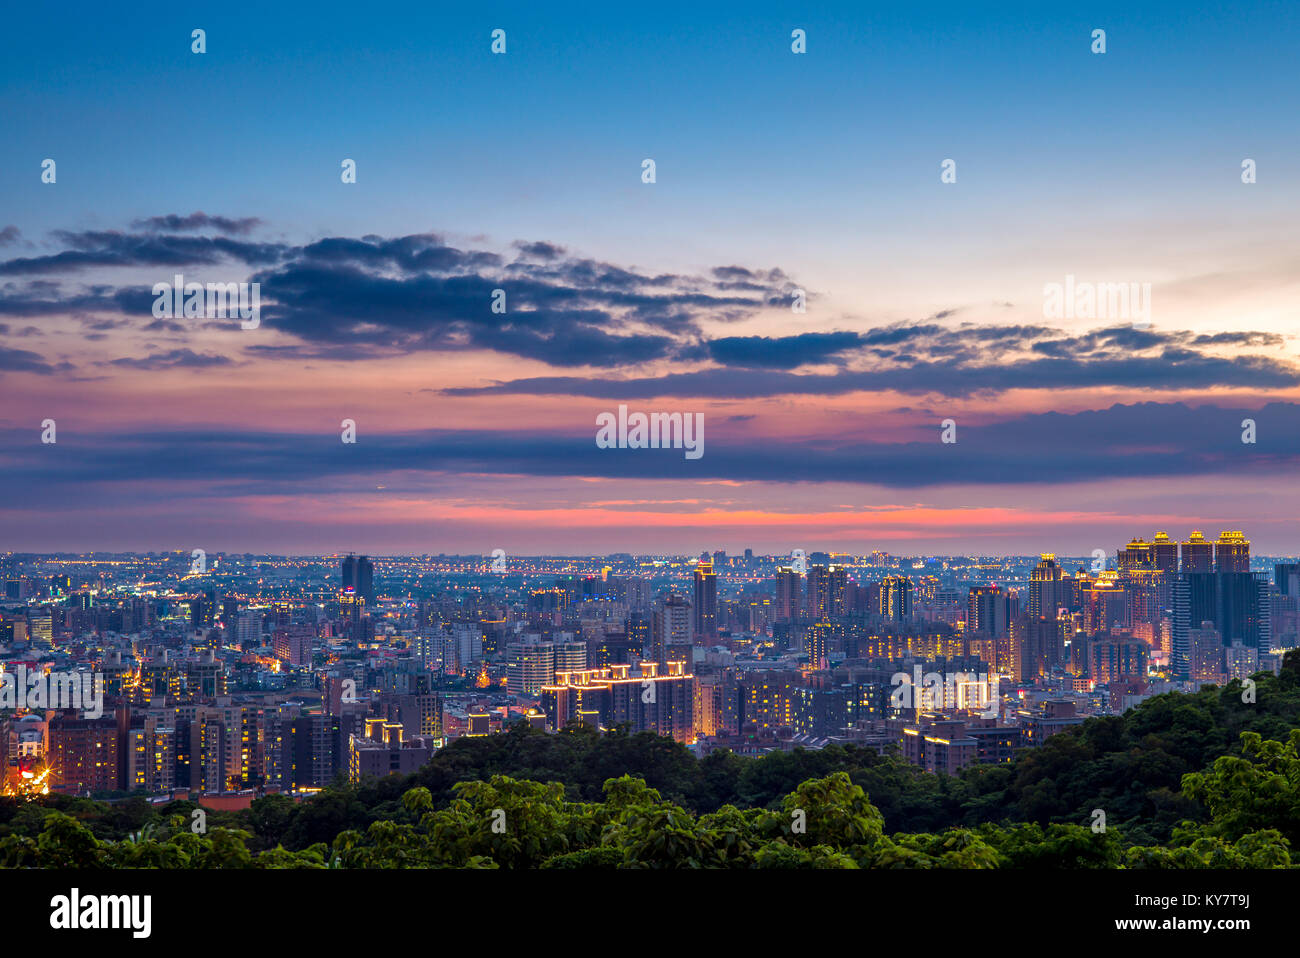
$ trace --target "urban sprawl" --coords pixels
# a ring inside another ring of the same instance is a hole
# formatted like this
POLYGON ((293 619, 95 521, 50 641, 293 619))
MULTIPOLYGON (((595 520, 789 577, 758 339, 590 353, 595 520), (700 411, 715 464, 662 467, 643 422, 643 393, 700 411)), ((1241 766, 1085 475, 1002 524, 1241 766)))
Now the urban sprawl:
POLYGON ((1285 557, 1251 559, 1249 540, 1234 530, 1210 540, 1196 530, 1180 541, 1162 532, 1087 557, 903 557, 797 551, 784 557, 716 552, 691 558, 618 554, 587 558, 510 556, 306 557, 200 553, 0 555, 0 728, 6 740, 5 795, 73 794, 108 799, 142 794, 161 802, 191 796, 217 808, 243 808, 261 794, 309 795, 336 779, 414 772, 458 737, 496 735, 519 721, 551 733, 582 724, 604 735, 621 729, 671 736, 702 755, 723 748, 746 756, 846 742, 890 752, 930 772, 949 775, 972 763, 999 763, 1092 715, 1121 714, 1151 695, 1279 671, 1283 651, 1296 646, 1300 563, 1285 557))

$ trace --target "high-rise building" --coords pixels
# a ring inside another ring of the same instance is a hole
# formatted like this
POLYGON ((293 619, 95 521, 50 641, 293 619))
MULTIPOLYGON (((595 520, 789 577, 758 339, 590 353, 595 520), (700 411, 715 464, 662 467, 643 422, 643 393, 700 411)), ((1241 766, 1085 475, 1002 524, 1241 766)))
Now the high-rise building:
POLYGON ((1131 541, 1124 549, 1120 550, 1117 556, 1117 568, 1122 571, 1132 569, 1151 569, 1155 567, 1155 556, 1152 550, 1152 545, 1139 537, 1131 541))
POLYGON ((543 688, 555 679, 555 652, 553 643, 538 641, 526 641, 509 644, 507 651, 507 691, 512 695, 537 696, 543 688))
POLYGON ((1145 680, 1150 647, 1144 642, 1130 639, 1104 639, 1089 644, 1089 666, 1091 679, 1099 685, 1128 679, 1145 680))
POLYGON ((847 583, 847 570, 840 566, 830 566, 818 565, 810 568, 807 577, 807 589, 806 608, 809 616, 819 621, 825 621, 844 614, 845 595, 847 583))
POLYGON ((1224 648, 1225 666, 1225 678, 1229 680, 1234 679, 1247 679, 1259 670, 1259 659, 1257 649, 1241 645, 1232 645, 1224 648))
POLYGON ((1041 554, 1040 561, 1031 574, 1028 614, 1031 618, 1056 620, 1060 607, 1068 606, 1063 579, 1064 574, 1062 568, 1058 565, 1054 554, 1041 554))
POLYGON ((341 565, 341 586, 343 590, 351 589, 364 599, 367 607, 371 608, 375 607, 375 595, 373 585, 373 563, 365 556, 357 556, 349 554, 343 558, 341 565))
POLYGON ((788 623, 802 618, 803 574, 790 568, 779 568, 775 575, 775 588, 776 598, 775 621, 788 623))
POLYGON ((555 672, 584 670, 588 667, 587 658, 587 645, 585 641, 575 639, 571 634, 566 633, 561 636, 557 636, 554 643, 555 651, 555 672))
POLYGON ((827 623, 814 623, 805 627, 803 652, 808 656, 809 667, 813 669, 821 669, 826 667, 827 662, 828 642, 831 626, 827 623))
POLYGON ((1213 621, 1206 620, 1200 623, 1200 627, 1189 629, 1187 635, 1190 657, 1190 677, 1191 681, 1220 683, 1224 681, 1225 649, 1221 633, 1216 629, 1213 621))
POLYGON ((211 628, 215 621, 216 595, 214 591, 209 591, 195 596, 190 600, 191 620, 191 627, 197 630, 211 628))
POLYGON ((1213 544, 1205 539, 1201 531, 1195 529, 1188 538, 1181 543, 1181 566, 1180 571, 1184 573, 1206 573, 1214 571, 1213 562, 1213 544))
POLYGON ((1110 633, 1112 629, 1125 627, 1127 622, 1127 595, 1124 581, 1118 572, 1107 571, 1083 583, 1081 594, 1081 608, 1085 635, 1091 638, 1110 633))
POLYGON ((145 716, 127 730, 125 745, 126 753, 126 789, 131 790, 141 790, 155 794, 169 790, 176 786, 177 750, 176 731, 174 727, 160 723, 157 717, 145 716))
POLYGON ((998 585, 983 585, 969 588, 966 633, 983 633, 995 638, 1007 635, 1012 614, 1012 606, 1008 592, 998 585))
POLYGON ((882 580, 880 589, 879 612, 885 618, 894 621, 901 621, 912 616, 913 584, 910 578, 899 576, 889 576, 882 580))
MULTIPOLYGON (((340 617, 344 625, 345 635, 354 640, 359 640, 364 637, 363 618, 366 607, 366 601, 362 595, 353 588, 349 587, 339 592, 340 617)), ((276 631, 286 630, 290 627, 286 621, 284 625, 276 625, 276 631)))
POLYGON ((1181 573, 1173 583, 1173 600, 1171 666, 1176 677, 1185 679, 1190 677, 1193 664, 1190 632, 1197 623, 1211 622, 1220 635, 1221 645, 1238 644, 1254 648, 1260 656, 1270 651, 1272 642, 1270 584, 1265 573, 1222 572, 1181 573))
POLYGON ((1198 573, 1181 572, 1172 583, 1171 668, 1175 677, 1186 680, 1190 679, 1194 665, 1192 630, 1209 622, 1212 629, 1218 616, 1216 581, 1212 573, 1207 571, 1198 573))
POLYGON ((323 712, 308 712, 293 721, 294 786, 299 787, 322 788, 329 784, 336 772, 347 765, 346 742, 341 741, 340 718, 323 712))
POLYGON ((1300 563, 1280 563, 1274 565, 1274 582, 1276 590, 1283 595, 1300 598, 1300 563))
POLYGON ((234 627, 236 644, 243 648, 254 648, 260 645, 262 632, 262 614, 258 611, 246 611, 239 614, 234 627))
POLYGON ((406 692, 387 692, 380 695, 375 709, 387 722, 395 724, 404 731, 404 736, 409 739, 424 736, 436 739, 442 737, 442 698, 437 692, 430 690, 427 681, 406 692))
POLYGON ((830 581, 829 570, 826 566, 814 565, 809 568, 806 578, 806 586, 805 607, 810 618, 820 622, 829 619, 830 597, 830 581))
POLYGON ((1179 571, 1178 556, 1178 543, 1170 539, 1166 531, 1157 531, 1151 546, 1154 560, 1155 568, 1166 576, 1167 581, 1179 571))
POLYGON ((216 658, 211 651, 203 651, 196 662, 188 663, 185 669, 187 690, 191 696, 201 699, 212 699, 218 696, 224 696, 227 692, 227 680, 224 663, 216 658))
POLYGON ((1246 573, 1250 572, 1249 542, 1241 531, 1223 531, 1216 543, 1215 560, 1216 571, 1223 573, 1246 573))
POLYGON ((718 630, 718 612, 717 579, 713 563, 701 561, 697 566, 694 573, 694 631, 698 640, 708 640, 716 637, 718 630))
POLYGON ((671 593, 655 601, 651 619, 651 644, 654 661, 662 664, 672 660, 690 661, 693 656, 692 650, 694 642, 692 605, 683 598, 671 593))
POLYGON ((631 611, 626 621, 625 630, 629 646, 635 649, 638 658, 654 658, 652 631, 652 616, 645 611, 631 611))
POLYGON ((116 720, 108 716, 96 719, 77 717, 69 717, 68 713, 58 713, 48 726, 49 749, 47 763, 51 771, 49 782, 52 790, 78 791, 83 788, 93 791, 120 789, 118 768, 119 740, 116 720))
POLYGON ((273 650, 276 657, 285 664, 296 667, 310 666, 312 662, 312 646, 315 635, 313 627, 305 624, 295 624, 283 629, 277 629, 273 634, 273 650))
POLYGON ((1052 619, 1031 616, 1026 614, 1014 617, 1011 622, 1009 633, 1009 663, 1003 663, 1000 655, 994 655, 994 665, 1001 671, 1005 666, 1017 681, 1032 682, 1065 665, 1065 651, 1060 621, 1052 619))

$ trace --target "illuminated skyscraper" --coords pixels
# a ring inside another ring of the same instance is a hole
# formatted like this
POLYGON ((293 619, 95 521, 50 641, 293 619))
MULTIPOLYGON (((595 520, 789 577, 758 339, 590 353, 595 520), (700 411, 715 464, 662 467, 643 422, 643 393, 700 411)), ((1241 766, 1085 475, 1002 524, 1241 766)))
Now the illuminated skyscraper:
POLYGON ((1213 544, 1205 539, 1200 530, 1194 530, 1188 539, 1183 541, 1181 547, 1182 556, 1181 561, 1181 573, 1206 573, 1214 571, 1213 562, 1213 544))
POLYGON ((803 574, 788 568, 779 568, 775 576, 775 585, 776 599, 775 620, 779 622, 792 622, 802 617, 803 574))
POLYGON ((1063 571, 1057 563, 1055 554, 1041 554, 1040 561, 1031 574, 1028 615, 1032 618, 1056 620, 1059 608, 1069 605, 1063 582, 1063 571))
POLYGON ((1250 544, 1241 531, 1223 531, 1217 541, 1215 558, 1216 570, 1221 573, 1246 573, 1250 571, 1249 548, 1250 544))
POLYGON ((509 644, 507 651, 507 689, 510 694, 532 696, 539 695, 543 687, 551 683, 555 676, 555 646, 549 642, 532 641, 509 644))
POLYGON ((1155 557, 1152 549, 1152 545, 1139 537, 1133 540, 1123 549, 1119 551, 1117 558, 1117 566, 1120 571, 1134 569, 1151 569, 1155 567, 1155 557))
POLYGON ((625 624, 625 630, 629 646, 636 651, 638 658, 654 658, 652 635, 652 624, 650 615, 640 611, 634 611, 629 614, 625 624))
POLYGON ((912 615, 913 583, 909 578, 898 576, 890 576, 881 581, 879 611, 882 616, 893 621, 902 621, 912 615))
POLYGON ((847 570, 839 566, 818 566, 810 567, 807 578, 807 610, 809 615, 819 621, 824 621, 844 614, 844 600, 847 581, 847 570))
POLYGON ((1155 568, 1165 574, 1166 582, 1179 571, 1178 560, 1178 544, 1169 538, 1168 533, 1159 530, 1155 535, 1151 548, 1154 558, 1155 568))
POLYGON ((718 608, 717 589, 717 579, 712 562, 701 561, 694 571, 694 628, 696 636, 702 640, 716 637, 718 608))
MULTIPOLYGON (((344 590, 339 594, 340 614, 347 635, 351 638, 359 640, 363 635, 362 620, 366 605, 364 598, 356 591, 350 588, 344 590)), ((291 626, 287 622, 282 626, 278 626, 274 632, 287 631, 291 626)))
POLYGON ((808 658, 810 667, 814 669, 825 668, 826 662, 828 633, 831 626, 825 623, 811 624, 806 629, 804 639, 804 651, 808 658))
POLYGON ((966 632, 971 633, 983 633, 995 638, 1007 635, 1013 612, 1009 594, 999 585, 973 586, 969 591, 966 632))
POLYGON ((651 641, 653 652, 653 661, 660 663, 677 660, 686 662, 690 672, 691 650, 694 643, 692 605, 683 598, 672 593, 656 601, 651 618, 651 641))
POLYGON ((1113 628, 1126 626, 1127 620, 1127 596, 1123 581, 1118 572, 1103 572, 1096 578, 1084 583, 1081 594, 1081 602, 1085 634, 1090 638, 1110 633, 1113 628))

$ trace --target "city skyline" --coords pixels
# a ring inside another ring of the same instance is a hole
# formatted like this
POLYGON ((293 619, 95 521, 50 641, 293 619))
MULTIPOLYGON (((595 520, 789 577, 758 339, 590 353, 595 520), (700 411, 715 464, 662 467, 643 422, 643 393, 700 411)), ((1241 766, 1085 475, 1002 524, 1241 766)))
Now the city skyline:
MULTIPOLYGON (((750 546, 730 547, 714 543, 698 550, 639 551, 620 548, 577 553, 552 552, 510 553, 498 547, 484 552, 404 552, 384 553, 346 548, 320 552, 257 551, 237 548, 201 549, 204 554, 240 556, 270 556, 300 559, 324 559, 349 561, 353 558, 391 560, 444 557, 451 559, 479 558, 492 562, 508 562, 512 559, 602 559, 616 557, 681 559, 688 562, 716 560, 720 555, 733 560, 778 560, 825 555, 831 558, 886 558, 892 560, 1004 558, 1009 559, 1030 559, 1036 557, 1087 560, 1096 556, 1096 551, 1072 553, 1058 549, 1035 549, 1024 552, 983 553, 979 552, 935 552, 903 553, 880 549, 857 551, 835 551, 814 542, 803 548, 779 551, 757 549, 750 546)), ((1292 558, 1300 553, 1261 551, 1250 536, 1237 529, 1223 529, 1216 535, 1202 522, 1199 527, 1171 535, 1166 529, 1140 531, 1107 548, 1100 547, 1110 562, 1119 560, 1126 549, 1136 546, 1152 547, 1160 540, 1172 548, 1175 565, 1188 541, 1199 542, 1212 559, 1220 545, 1235 549, 1243 542, 1250 559, 1292 558)), ((10 549, 0 555, 63 556, 112 555, 153 556, 188 555, 188 550, 153 548, 149 549, 46 550, 10 549)))

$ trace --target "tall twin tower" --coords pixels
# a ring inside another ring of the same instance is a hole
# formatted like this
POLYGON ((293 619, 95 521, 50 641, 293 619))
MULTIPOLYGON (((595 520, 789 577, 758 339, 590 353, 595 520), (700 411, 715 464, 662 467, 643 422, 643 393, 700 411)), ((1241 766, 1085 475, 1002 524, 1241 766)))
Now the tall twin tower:
POLYGON ((355 594, 363 599, 368 610, 375 606, 375 596, 373 584, 373 564, 367 557, 348 554, 341 561, 341 585, 343 590, 354 590, 355 594))

